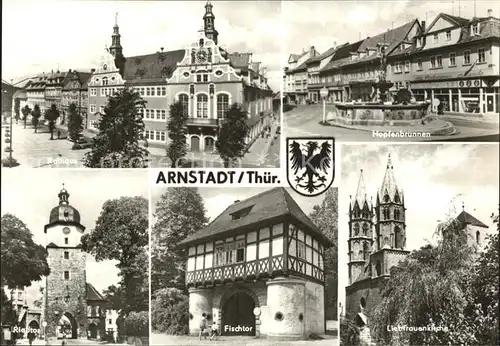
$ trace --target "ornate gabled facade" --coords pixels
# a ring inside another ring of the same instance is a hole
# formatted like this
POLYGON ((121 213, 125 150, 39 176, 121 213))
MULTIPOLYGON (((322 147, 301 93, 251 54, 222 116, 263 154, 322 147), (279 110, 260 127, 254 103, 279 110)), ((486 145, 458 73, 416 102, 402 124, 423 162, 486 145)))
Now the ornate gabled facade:
POLYGON ((237 334, 259 336, 297 338, 304 338, 308 333, 325 334, 325 306, 324 295, 325 283, 324 252, 332 243, 308 218, 284 188, 275 188, 242 201, 236 201, 212 222, 180 243, 188 249, 186 284, 189 289, 190 334, 197 334, 203 314, 208 315, 209 322, 218 321, 223 335, 237 334), (239 325, 247 329, 238 332, 231 328, 239 325))
POLYGON ((69 204, 69 193, 63 188, 58 195, 59 199, 59 205, 53 208, 50 213, 49 223, 44 228, 46 239, 47 261, 51 271, 45 280, 44 303, 42 317, 47 323, 46 332, 47 337, 62 337, 63 333, 69 338, 99 339, 105 336, 106 300, 90 283, 86 282, 86 255, 81 246, 80 240, 86 228, 81 224, 80 213, 69 204))
POLYGON ((249 146, 270 123, 273 110, 272 105, 272 90, 268 87, 265 69, 259 63, 252 61, 252 53, 230 53, 221 48, 219 44, 212 4, 207 1, 203 18, 204 27, 198 33, 198 37, 182 49, 164 52, 163 49, 153 54, 131 57, 124 57, 117 22, 113 29, 112 44, 101 60, 89 83, 89 128, 97 131, 99 118, 103 115, 103 109, 109 95, 124 86, 136 88, 147 103, 141 114, 146 125, 145 138, 151 147, 165 147, 169 140, 166 130, 170 105, 178 100, 183 103, 188 116, 186 142, 191 151, 214 152, 219 127, 224 120, 226 111, 232 103, 240 103, 247 111, 250 132, 246 140, 249 146))
POLYGON ((62 124, 66 124, 67 122, 69 107, 71 104, 75 104, 77 113, 82 117, 84 128, 86 128, 87 121, 88 97, 88 87, 87 83, 90 77, 91 73, 85 72, 70 71, 72 75, 62 89, 61 111, 60 122, 62 124))
POLYGON ((349 284, 346 288, 346 313, 351 314, 357 314, 378 304, 381 298, 379 290, 383 282, 390 274, 390 268, 398 264, 410 252, 406 250, 406 230, 404 197, 403 192, 396 183, 392 162, 389 154, 386 170, 381 187, 378 191, 374 206, 367 198, 366 188, 362 170, 361 172, 355 197, 351 200, 349 208, 349 228, 348 251, 349 259, 348 266, 349 284))

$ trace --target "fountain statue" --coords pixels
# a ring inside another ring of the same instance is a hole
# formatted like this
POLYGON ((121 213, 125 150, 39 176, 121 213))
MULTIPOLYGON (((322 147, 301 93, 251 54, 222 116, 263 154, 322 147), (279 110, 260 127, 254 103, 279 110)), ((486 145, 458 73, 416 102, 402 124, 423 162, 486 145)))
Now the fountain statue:
POLYGON ((378 80, 373 86, 375 90, 375 99, 374 101, 378 103, 383 104, 388 101, 388 91, 394 84, 394 83, 387 81, 387 59, 385 50, 385 46, 382 46, 381 50, 380 65, 379 71, 378 80))

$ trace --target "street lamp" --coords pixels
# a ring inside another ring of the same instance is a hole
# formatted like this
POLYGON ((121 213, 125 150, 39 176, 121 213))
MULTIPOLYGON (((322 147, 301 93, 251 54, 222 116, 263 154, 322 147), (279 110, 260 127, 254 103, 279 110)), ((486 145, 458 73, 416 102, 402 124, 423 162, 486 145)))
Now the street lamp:
POLYGON ((320 96, 322 97, 323 103, 323 123, 326 123, 326 106, 325 104, 326 98, 328 95, 328 89, 325 87, 323 87, 320 91, 320 96))

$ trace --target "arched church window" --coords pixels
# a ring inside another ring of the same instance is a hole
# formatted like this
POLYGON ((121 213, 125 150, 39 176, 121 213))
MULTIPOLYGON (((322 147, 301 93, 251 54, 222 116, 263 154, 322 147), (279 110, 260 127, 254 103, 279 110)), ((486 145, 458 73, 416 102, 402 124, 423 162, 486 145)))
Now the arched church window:
POLYGON ((390 218, 390 212, 388 208, 386 206, 383 210, 384 221, 385 220, 386 220, 390 218))
POLYGON ((368 244, 365 242, 363 245, 363 260, 365 260, 366 261, 368 257, 368 244))
POLYGON ((396 227, 395 230, 395 240, 394 247, 398 249, 401 248, 402 248, 402 233, 400 228, 398 227, 396 227))
POLYGON ((379 276, 381 275, 381 266, 380 261, 377 261, 376 266, 376 275, 379 276))
POLYGON ((355 224, 354 227, 354 236, 358 236, 359 234, 359 224, 355 224))
POLYGON ((395 203, 400 203, 400 198, 398 194, 396 194, 395 197, 395 203))
POLYGON ((366 223, 364 223, 362 227, 363 231, 363 235, 366 236, 368 235, 369 225, 366 223))
POLYGON ((390 200, 390 198, 388 194, 385 194, 384 197, 384 202, 388 203, 390 200))
POLYGON ((476 234, 476 244, 479 245, 480 243, 480 231, 477 231, 476 234))
POLYGON ((394 212, 394 218, 395 220, 399 220, 400 213, 399 209, 395 209, 394 212))

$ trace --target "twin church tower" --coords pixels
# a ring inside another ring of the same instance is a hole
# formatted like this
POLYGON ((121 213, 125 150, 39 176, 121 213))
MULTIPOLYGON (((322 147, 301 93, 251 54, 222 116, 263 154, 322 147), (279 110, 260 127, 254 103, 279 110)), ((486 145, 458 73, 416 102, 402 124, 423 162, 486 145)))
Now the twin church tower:
POLYGON ((346 312, 351 313, 357 313, 365 309, 369 309, 377 305, 381 299, 379 289, 382 280, 389 276, 390 267, 397 265, 410 252, 406 250, 406 236, 405 207, 403 190, 399 189, 396 183, 392 161, 389 155, 385 173, 381 187, 378 191, 374 206, 372 199, 368 199, 362 169, 361 171, 356 193, 351 199, 349 207, 348 270, 349 284, 346 288, 346 312))

